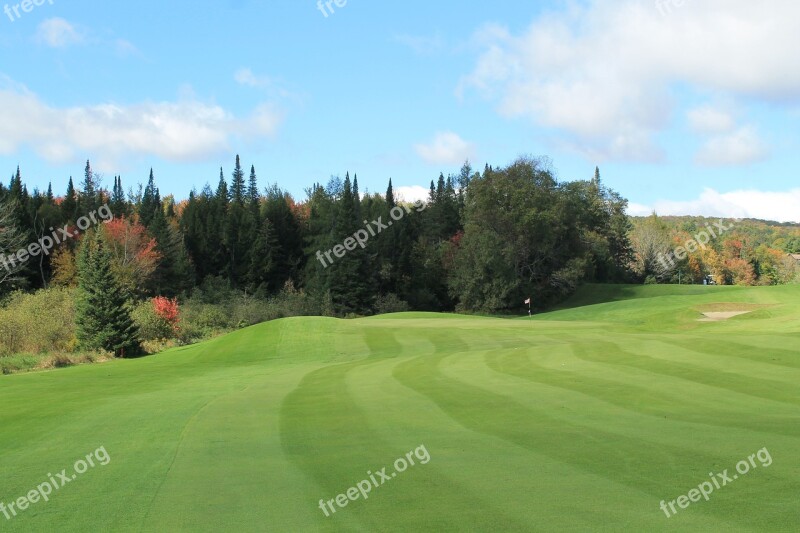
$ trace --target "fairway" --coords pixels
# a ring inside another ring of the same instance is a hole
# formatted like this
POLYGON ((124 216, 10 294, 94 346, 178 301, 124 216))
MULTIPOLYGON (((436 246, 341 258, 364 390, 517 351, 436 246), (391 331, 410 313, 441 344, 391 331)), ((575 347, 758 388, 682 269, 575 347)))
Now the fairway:
POLYGON ((202 344, 175 349, 151 357, 0 378, 0 502, 11 503, 102 447, 110 460, 87 469, 43 500, 0 520, 1 531, 785 531, 798 531, 800 520, 800 287, 588 286, 564 308, 529 320, 411 313, 345 321, 325 318, 291 318, 259 325, 202 344), (668 516, 659 504, 675 500, 713 478, 720 486, 709 495, 668 516), (340 507, 335 499, 385 467, 389 477, 340 507), (705 313, 742 313, 727 319, 704 321, 705 313), (416 463, 397 473, 395 460, 416 463), (749 463, 746 473, 737 473, 737 462, 749 463), (717 476, 727 470, 731 480, 724 485, 717 476))

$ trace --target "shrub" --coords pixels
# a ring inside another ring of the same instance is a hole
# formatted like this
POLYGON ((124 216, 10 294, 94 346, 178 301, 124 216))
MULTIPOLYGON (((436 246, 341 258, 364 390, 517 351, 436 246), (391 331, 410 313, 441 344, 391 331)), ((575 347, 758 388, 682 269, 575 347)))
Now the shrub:
POLYGON ((391 293, 384 296, 380 296, 377 298, 375 306, 377 314, 386 314, 410 311, 410 307, 408 303, 400 299, 396 294, 391 293))
POLYGON ((145 301, 138 304, 133 310, 132 315, 134 321, 139 330, 139 336, 142 341, 156 341, 171 338, 174 333, 173 326, 164 318, 157 313, 156 309, 151 301, 145 301))
POLYGON ((74 290, 70 288, 58 287, 41 290, 31 295, 20 292, 12 294, 4 307, 0 311, 0 355, 7 355, 21 353, 72 352, 76 349, 75 327, 74 290))

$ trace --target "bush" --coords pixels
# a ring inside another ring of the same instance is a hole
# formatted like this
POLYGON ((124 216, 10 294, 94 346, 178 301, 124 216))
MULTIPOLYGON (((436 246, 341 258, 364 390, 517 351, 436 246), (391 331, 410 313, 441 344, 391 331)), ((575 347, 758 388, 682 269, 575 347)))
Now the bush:
POLYGON ((396 294, 391 293, 377 298, 375 306, 377 314, 388 314, 393 313, 406 312, 410 310, 410 307, 408 303, 400 299, 396 294))
POLYGON ((19 292, 12 294, 0 312, 0 356, 21 353, 72 352, 76 349, 74 297, 74 289, 60 287, 41 290, 33 294, 19 292))
POLYGON ((139 330, 139 338, 143 341, 158 341, 171 338, 174 336, 173 327, 168 320, 157 314, 152 302, 148 300, 140 303, 135 307, 132 313, 133 319, 139 330))

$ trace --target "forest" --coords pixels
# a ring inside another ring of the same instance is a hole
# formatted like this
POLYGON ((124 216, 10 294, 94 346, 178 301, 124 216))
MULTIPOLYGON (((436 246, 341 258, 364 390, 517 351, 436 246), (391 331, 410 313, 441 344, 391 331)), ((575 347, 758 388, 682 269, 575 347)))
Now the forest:
POLYGON ((87 161, 82 179, 76 184, 70 177, 63 194, 29 190, 18 167, 7 186, 0 184, 0 334, 0 354, 63 352, 133 354, 179 343, 191 343, 225 331, 284 316, 305 315, 352 317, 410 310, 502 315, 527 312, 523 302, 531 297, 535 311, 545 309, 567 298, 582 283, 702 283, 709 278, 720 284, 766 285, 796 282, 798 261, 788 254, 800 251, 800 230, 795 226, 740 220, 729 231, 692 248, 691 241, 712 222, 701 217, 628 217, 628 200, 604 185, 598 168, 589 180, 559 181, 549 159, 525 157, 503 167, 475 169, 467 161, 458 172, 432 180, 427 201, 412 204, 397 196, 390 178, 385 194, 361 192, 356 173, 311 185, 299 201, 275 184, 262 187, 253 165, 248 172, 237 156, 230 176, 221 168, 216 186, 190 191, 185 199, 161 195, 153 169, 145 184, 125 188, 121 176, 115 176, 109 191, 87 161), (35 332, 36 309, 60 310, 44 339, 35 332), (690 249, 678 259, 672 251, 688 243, 690 249))

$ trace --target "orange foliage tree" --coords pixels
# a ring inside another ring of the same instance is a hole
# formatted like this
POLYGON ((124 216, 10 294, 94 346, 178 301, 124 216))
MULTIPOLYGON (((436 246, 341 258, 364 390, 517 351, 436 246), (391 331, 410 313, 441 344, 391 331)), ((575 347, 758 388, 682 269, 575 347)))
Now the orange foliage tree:
POLYGON ((170 299, 159 296, 152 299, 155 314, 168 323, 172 327, 173 331, 177 332, 179 328, 179 307, 177 299, 170 299))
POLYGON ((156 240, 148 235, 144 226, 137 222, 123 217, 117 217, 102 226, 103 236, 113 257, 112 267, 120 282, 130 294, 138 294, 143 292, 147 284, 152 277, 161 259, 161 255, 156 249, 157 244, 156 240))

